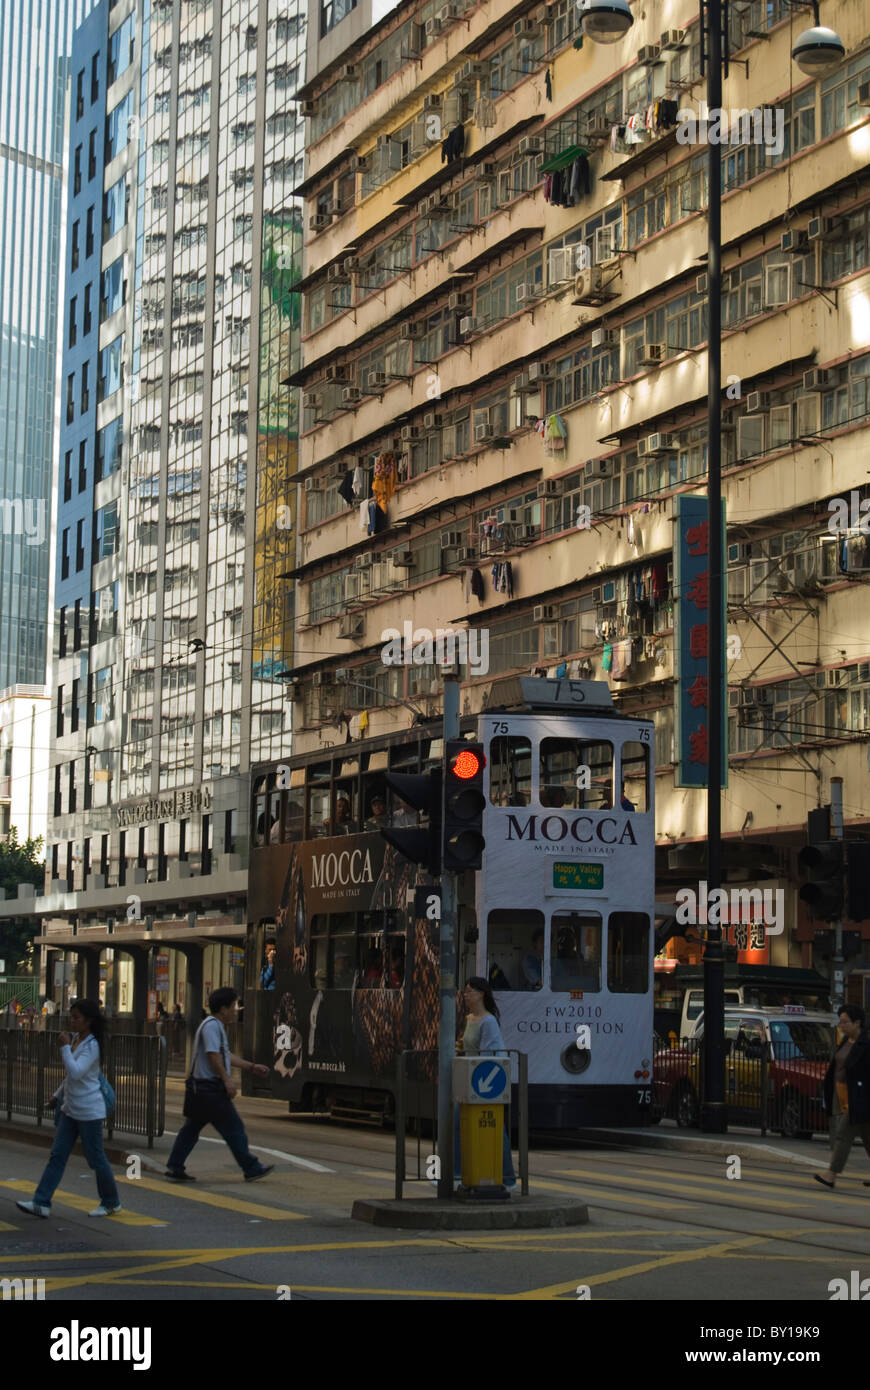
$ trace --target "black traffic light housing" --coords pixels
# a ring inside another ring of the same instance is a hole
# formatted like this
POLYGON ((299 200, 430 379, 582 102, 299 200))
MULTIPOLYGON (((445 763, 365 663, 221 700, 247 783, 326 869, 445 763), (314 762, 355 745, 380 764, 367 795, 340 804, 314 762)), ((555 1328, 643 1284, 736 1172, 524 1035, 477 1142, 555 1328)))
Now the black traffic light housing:
POLYGON ((447 740, 444 778, 443 869, 457 873, 481 868, 485 842, 483 834, 483 815, 486 803, 483 787, 486 760, 482 744, 461 739, 447 740))
POLYGON ((410 861, 424 866, 436 878, 441 872, 442 775, 440 767, 427 773, 417 774, 386 773, 383 780, 397 798, 416 810, 426 812, 429 818, 427 827, 393 827, 380 829, 380 835, 410 861))
POLYGON ((798 857, 800 870, 811 880, 799 889, 799 898, 806 903, 813 918, 825 921, 835 921, 843 917, 845 897, 844 857, 844 841, 831 840, 808 845, 801 850, 798 857))
POLYGON ((850 920, 860 922, 870 919, 870 841, 849 841, 847 845, 847 915, 850 920))

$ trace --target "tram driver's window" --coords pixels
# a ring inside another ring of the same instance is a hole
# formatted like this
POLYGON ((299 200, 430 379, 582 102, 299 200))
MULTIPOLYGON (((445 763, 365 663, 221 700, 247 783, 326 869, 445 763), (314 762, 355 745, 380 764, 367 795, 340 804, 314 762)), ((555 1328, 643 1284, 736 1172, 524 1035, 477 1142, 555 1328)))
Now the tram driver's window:
POLYGON ((581 991, 585 993, 598 993, 601 989, 601 955, 602 919, 598 913, 562 911, 553 913, 550 929, 550 967, 551 989, 555 992, 581 991))
POLYGON ((648 745, 634 741, 629 741, 623 744, 621 751, 621 795, 619 804, 622 810, 645 813, 650 809, 649 790, 650 752, 648 745))
POLYGON ((545 927, 543 913, 534 910, 502 909, 490 912, 487 922, 487 977, 494 992, 512 990, 533 991, 541 988, 544 979, 545 927))
POLYGON ((616 912, 610 915, 608 925, 607 976, 608 989, 615 993, 646 994, 650 988, 650 921, 646 913, 616 912))
POLYGON ((490 775, 490 800, 493 805, 504 806, 525 806, 529 804, 531 792, 531 744, 528 738, 520 736, 499 736, 491 740, 489 753, 490 775))
POLYGON ((540 746, 540 804, 545 807, 595 810, 608 809, 613 806, 613 746, 608 742, 593 742, 570 738, 544 738, 540 746))

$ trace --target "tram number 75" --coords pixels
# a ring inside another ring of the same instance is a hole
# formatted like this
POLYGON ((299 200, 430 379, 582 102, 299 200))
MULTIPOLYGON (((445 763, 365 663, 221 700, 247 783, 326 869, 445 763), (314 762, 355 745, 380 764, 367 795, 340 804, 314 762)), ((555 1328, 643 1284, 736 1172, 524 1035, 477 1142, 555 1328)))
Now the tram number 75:
POLYGON ((652 1089, 648 1087, 637 1090, 637 1105, 650 1105, 652 1102, 652 1089))

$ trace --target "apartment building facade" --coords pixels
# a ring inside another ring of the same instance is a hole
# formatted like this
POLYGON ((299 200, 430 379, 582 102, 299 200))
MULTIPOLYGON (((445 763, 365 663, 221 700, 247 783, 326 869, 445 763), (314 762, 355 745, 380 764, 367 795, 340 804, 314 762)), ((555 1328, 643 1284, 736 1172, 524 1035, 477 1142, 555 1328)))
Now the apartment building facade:
POLYGON ((301 225, 292 190, 302 177, 304 127, 292 102, 304 51, 305 19, 287 3, 208 0, 103 0, 75 37, 69 154, 70 196, 55 628, 57 676, 52 693, 52 796, 44 896, 36 900, 46 986, 59 978, 137 1023, 178 1000, 193 1023, 210 988, 242 982, 250 763, 290 726, 280 667, 286 642, 287 586, 276 587, 273 574, 294 536, 285 478, 296 468, 292 394, 280 381, 298 324, 298 249, 301 225), (266 520, 281 508, 279 542, 258 545, 266 520))
MULTIPOLYGON (((597 45, 582 37, 576 4, 459 4, 402 4, 361 32, 355 9, 340 21, 300 96, 308 125, 304 281, 302 397, 296 595, 294 754, 409 726, 408 700, 429 717, 441 707, 437 666, 385 664, 382 649, 396 631, 486 629, 489 670, 463 670, 462 712, 479 712, 495 678, 534 671, 608 680, 619 708, 656 722, 657 898, 703 878, 706 794, 687 785, 675 740, 674 535, 679 495, 706 489, 707 151, 694 122, 703 96, 697 10, 668 1, 647 8, 621 42, 597 45)), ((741 962, 825 967, 832 946, 804 914, 795 862, 810 810, 830 800, 830 777, 843 777, 846 831, 867 830, 870 643, 861 612, 870 565, 862 526, 870 404, 869 242, 870 27, 851 6, 826 3, 823 21, 839 32, 847 54, 835 73, 811 80, 790 59, 806 16, 777 1, 731 5, 726 107, 759 114, 736 122, 723 153, 722 443, 727 524, 728 785, 723 808, 724 863, 729 881, 783 889, 787 929, 776 936, 731 923, 729 942, 741 962)), ((849 937, 854 978, 870 964, 870 923, 849 937)), ((699 944, 670 943, 670 956, 695 961, 699 944)), ((325 5, 308 19, 328 30, 325 5)))

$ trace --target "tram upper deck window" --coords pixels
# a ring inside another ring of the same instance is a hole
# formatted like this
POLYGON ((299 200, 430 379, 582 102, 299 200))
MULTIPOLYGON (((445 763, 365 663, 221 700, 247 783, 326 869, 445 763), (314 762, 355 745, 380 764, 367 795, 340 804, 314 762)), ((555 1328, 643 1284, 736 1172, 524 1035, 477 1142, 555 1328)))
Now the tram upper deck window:
POLYGON ((650 750, 649 745, 635 741, 628 741, 623 744, 621 751, 621 790, 620 806, 624 810, 646 813, 650 806, 649 788, 650 784, 650 750))
POLYGON ((645 994, 649 992, 651 975, 649 951, 650 922, 646 913, 616 912, 610 915, 608 925, 607 977, 608 990, 615 993, 645 994))
POLYGON ((545 937, 544 918, 542 912, 533 910, 501 909, 489 913, 487 924, 487 976, 494 991, 521 990, 529 991, 541 988, 544 976, 544 953, 545 937))
POLYGON ((614 751, 611 742, 594 742, 573 738, 544 738, 540 746, 540 805, 548 807, 597 810, 608 809, 613 806, 613 785, 614 751))
POLYGON ((328 834, 328 824, 331 813, 331 764, 311 765, 307 770, 307 787, 306 792, 307 814, 307 831, 309 838, 328 834))
POLYGON ((601 989, 601 951, 602 919, 598 913, 562 911, 553 913, 550 929, 550 969, 551 987, 554 992, 582 991, 586 993, 598 993, 601 989))
POLYGON ((501 736, 491 739, 489 754, 490 782, 490 800, 493 805, 504 806, 524 806, 529 804, 531 792, 531 744, 528 738, 521 736, 501 736))

